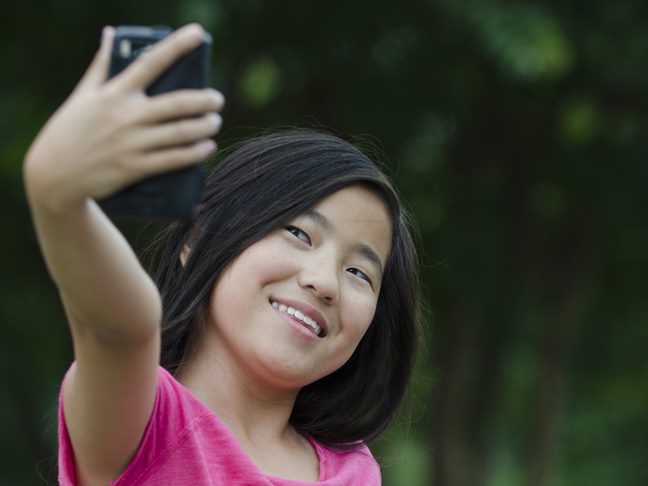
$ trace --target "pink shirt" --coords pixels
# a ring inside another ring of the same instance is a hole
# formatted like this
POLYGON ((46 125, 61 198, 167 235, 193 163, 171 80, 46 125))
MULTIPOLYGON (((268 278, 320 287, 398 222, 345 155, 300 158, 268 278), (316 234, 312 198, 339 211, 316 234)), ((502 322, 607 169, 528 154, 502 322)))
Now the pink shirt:
MULTIPOLYGON (((253 463, 218 417, 160 366, 159 366, 157 392, 152 414, 137 452, 125 470, 111 485, 116 486, 157 485, 165 486, 252 485, 294 486, 315 484, 329 486, 358 485, 365 486, 380 485, 381 481, 379 466, 366 446, 362 445, 354 451, 336 451, 309 439, 319 458, 319 479, 316 483, 284 479, 263 474, 253 463)), ((59 400, 59 481, 62 486, 76 485, 73 449, 64 420, 62 394, 59 400)))

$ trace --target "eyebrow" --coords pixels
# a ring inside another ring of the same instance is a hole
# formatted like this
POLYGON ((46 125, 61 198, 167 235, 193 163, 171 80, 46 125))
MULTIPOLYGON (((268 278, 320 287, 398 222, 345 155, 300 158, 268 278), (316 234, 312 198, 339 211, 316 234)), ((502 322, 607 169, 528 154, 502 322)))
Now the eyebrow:
POLYGON ((332 228, 330 221, 323 215, 319 212, 313 209, 307 209, 302 215, 306 217, 311 220, 318 225, 327 230, 331 230, 332 228))
MULTIPOLYGON (((380 276, 382 277, 384 271, 382 261, 376 252, 368 245, 363 243, 360 243, 354 246, 353 250, 365 258, 375 266, 380 276)), ((329 220, 321 213, 313 209, 309 209, 303 213, 303 216, 309 219, 319 226, 328 231, 332 230, 332 226, 329 220)))

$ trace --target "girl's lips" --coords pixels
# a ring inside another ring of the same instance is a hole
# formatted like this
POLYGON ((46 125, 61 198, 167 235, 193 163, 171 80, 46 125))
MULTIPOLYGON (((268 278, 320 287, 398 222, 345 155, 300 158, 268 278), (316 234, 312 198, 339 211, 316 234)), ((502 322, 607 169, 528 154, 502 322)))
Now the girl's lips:
POLYGON ((317 336, 319 337, 322 335, 322 331, 319 325, 315 321, 298 310, 276 302, 271 302, 271 304, 274 309, 287 314, 291 317, 293 317, 300 323, 306 326, 310 330, 317 336))
POLYGON ((297 334, 299 338, 309 342, 315 344, 323 340, 324 338, 316 334, 314 330, 302 321, 298 319, 294 316, 276 309, 274 309, 279 319, 283 321, 292 332, 297 334))
POLYGON ((271 296, 270 301, 271 306, 273 302, 275 302, 280 305, 284 305, 292 308, 300 312, 314 321, 321 330, 319 337, 325 337, 328 333, 328 324, 324 316, 315 308, 303 302, 287 299, 272 297, 271 296))

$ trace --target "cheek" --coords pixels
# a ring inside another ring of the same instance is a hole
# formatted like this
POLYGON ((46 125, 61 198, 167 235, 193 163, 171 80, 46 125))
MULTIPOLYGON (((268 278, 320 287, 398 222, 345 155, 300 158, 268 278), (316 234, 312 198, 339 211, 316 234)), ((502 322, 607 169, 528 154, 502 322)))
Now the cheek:
POLYGON ((294 266, 295 260, 294 256, 284 246, 279 244, 273 239, 263 240, 248 248, 244 254, 245 258, 245 266, 249 277, 254 276, 255 281, 261 284, 281 279, 290 274, 294 266))
POLYGON ((374 316, 377 302, 372 299, 355 298, 347 300, 341 314, 342 322, 344 329, 344 341, 338 345, 338 350, 336 358, 331 361, 328 373, 335 371, 345 364, 352 355, 371 324, 374 316))
POLYGON ((240 311, 239 300, 232 297, 242 294, 241 293, 240 285, 235 277, 230 271, 225 271, 212 291, 210 303, 210 313, 211 321, 218 328, 222 328, 227 321, 227 316, 237 315, 240 311))
POLYGON ((377 302, 374 298, 356 297, 349 300, 346 304, 346 310, 344 313, 344 319, 350 335, 355 343, 354 347, 358 344, 371 324, 375 313, 377 302))
POLYGON ((247 249, 230 263, 221 276, 212 292, 211 303, 212 316, 219 313, 223 314, 229 312, 242 315, 265 302, 258 298, 264 293, 264 287, 268 284, 284 280, 292 274, 294 265, 294 258, 280 245, 276 245, 270 238, 258 242, 247 249))

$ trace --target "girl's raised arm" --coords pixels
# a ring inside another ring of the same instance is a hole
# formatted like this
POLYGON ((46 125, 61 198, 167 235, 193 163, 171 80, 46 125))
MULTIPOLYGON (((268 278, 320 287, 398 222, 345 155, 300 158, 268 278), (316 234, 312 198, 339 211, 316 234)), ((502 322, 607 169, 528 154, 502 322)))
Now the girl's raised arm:
POLYGON ((79 484, 106 484, 120 473, 136 449, 148 420, 154 400, 160 336, 161 303, 158 291, 125 239, 94 201, 146 176, 201 161, 216 147, 210 138, 218 131, 223 98, 214 90, 184 90, 148 98, 144 89, 174 61, 200 43, 204 34, 198 25, 190 25, 172 34, 114 78, 107 80, 113 29, 105 29, 100 49, 88 70, 74 91, 38 134, 25 159, 24 174, 29 203, 44 258, 61 296, 72 333, 76 362, 67 377, 64 392, 64 413, 74 450, 79 484))

